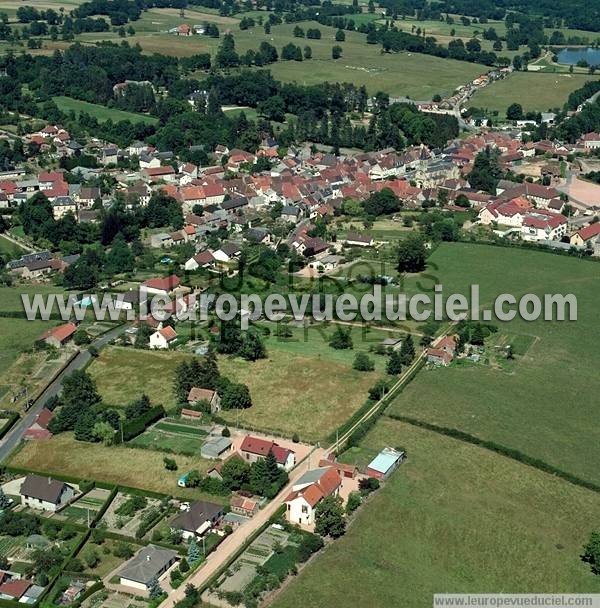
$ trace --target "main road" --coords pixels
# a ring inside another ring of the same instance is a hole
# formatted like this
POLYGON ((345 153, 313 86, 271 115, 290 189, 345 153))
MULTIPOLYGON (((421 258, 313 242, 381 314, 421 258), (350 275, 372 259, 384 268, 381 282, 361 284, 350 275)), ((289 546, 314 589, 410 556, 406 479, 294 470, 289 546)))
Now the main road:
MULTIPOLYGON (((92 356, 87 348, 78 352, 77 354, 63 370, 44 390, 24 416, 22 417, 0 442, 0 462, 3 462, 20 442, 25 432, 34 421, 38 414, 48 401, 52 397, 56 395, 61 391, 64 378, 75 370, 82 369, 90 360, 92 356)), ((110 330, 98 338, 90 345, 98 349, 106 345, 112 340, 122 334, 126 329, 128 325, 123 325, 110 330)))

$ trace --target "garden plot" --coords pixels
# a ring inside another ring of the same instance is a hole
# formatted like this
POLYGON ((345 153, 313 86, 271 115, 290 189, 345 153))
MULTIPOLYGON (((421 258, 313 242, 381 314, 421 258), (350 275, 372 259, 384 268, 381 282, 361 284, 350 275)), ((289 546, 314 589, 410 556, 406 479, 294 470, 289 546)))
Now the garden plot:
POLYGON ((57 514, 56 518, 74 523, 86 523, 92 521, 108 499, 110 495, 110 491, 105 489, 95 488, 57 514))
POLYGON ((198 455, 203 440, 210 432, 210 427, 199 427, 179 420, 167 419, 158 422, 149 428, 143 433, 128 443, 134 447, 139 447, 178 454, 191 455, 198 455))
POLYGON ((119 492, 116 496, 104 515, 101 521, 104 522, 108 531, 126 536, 134 537, 137 530, 141 522, 153 512, 158 512, 160 508, 161 502, 159 499, 143 496, 124 493, 119 492))
POLYGON ((206 602, 216 605, 225 606, 219 596, 225 593, 242 592, 247 585, 255 579, 257 567, 265 564, 274 553, 273 547, 277 544, 286 545, 289 541, 289 533, 270 527, 255 539, 218 581, 216 592, 207 592, 203 598, 206 602))

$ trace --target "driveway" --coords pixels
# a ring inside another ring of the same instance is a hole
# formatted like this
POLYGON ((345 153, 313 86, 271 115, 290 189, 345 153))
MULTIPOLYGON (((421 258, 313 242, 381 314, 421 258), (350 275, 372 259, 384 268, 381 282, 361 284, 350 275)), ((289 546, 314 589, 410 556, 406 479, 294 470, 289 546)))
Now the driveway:
MULTIPOLYGON (((80 351, 54 381, 51 382, 41 394, 34 404, 6 435, 0 443, 0 462, 6 460, 15 447, 19 444, 25 432, 34 421, 38 414, 50 398, 56 395, 61 391, 64 378, 76 370, 81 369, 91 360, 91 355, 87 349, 80 351)), ((127 329, 128 325, 122 325, 111 330, 101 336, 92 343, 95 348, 100 349, 112 340, 120 335, 127 329)))

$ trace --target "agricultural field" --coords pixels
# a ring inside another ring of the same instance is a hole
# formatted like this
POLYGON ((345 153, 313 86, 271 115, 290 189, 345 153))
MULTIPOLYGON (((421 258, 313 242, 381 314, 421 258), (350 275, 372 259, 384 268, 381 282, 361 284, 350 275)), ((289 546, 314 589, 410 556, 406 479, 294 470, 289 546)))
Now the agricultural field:
POLYGON ((140 122, 153 125, 158 123, 158 119, 148 115, 125 111, 115 108, 109 108, 105 106, 91 103, 63 96, 57 96, 52 98, 53 100, 63 112, 67 112, 73 111, 77 116, 81 113, 86 113, 102 122, 110 119, 114 122, 128 120, 133 123, 140 122))
POLYGON ((209 468, 210 462, 201 458, 178 455, 176 459, 180 471, 166 471, 163 461, 164 454, 150 450, 144 450, 121 446, 106 446, 75 441, 71 433, 65 433, 56 436, 45 442, 28 442, 12 456, 11 463, 15 466, 25 467, 40 472, 59 472, 66 475, 124 485, 172 495, 175 493, 188 498, 199 498, 202 494, 196 490, 177 488, 177 480, 183 471, 194 469, 204 472, 209 468))
MULTIPOLYGON (((423 281, 425 290, 431 283, 431 277, 443 285, 444 294, 469 294, 470 284, 479 284, 481 306, 487 309, 498 294, 508 293, 520 297, 525 294, 574 294, 577 298, 577 321, 527 321, 516 319, 509 323, 498 323, 498 334, 524 346, 511 371, 483 365, 454 365, 449 368, 422 370, 390 407, 390 412, 417 418, 440 425, 459 429, 518 450, 587 480, 600 484, 600 430, 597 425, 598 403, 592 396, 600 392, 600 378, 597 373, 599 358, 594 332, 589 329, 596 327, 600 319, 597 303, 600 296, 600 266, 591 262, 539 252, 463 244, 443 244, 432 254, 427 272, 430 278, 423 281), (519 272, 506 272, 511 267, 519 272)), ((417 278, 407 281, 407 291, 417 291, 417 278)))
POLYGON ((583 74, 557 74, 529 72, 514 72, 506 78, 477 91, 471 98, 468 106, 482 108, 492 113, 497 111, 500 118, 505 118, 507 108, 513 103, 520 103, 525 111, 547 111, 554 108, 561 108, 571 92, 583 86, 587 81, 599 78, 583 74))
POLYGON ((600 515, 600 502, 598 495, 511 460, 473 446, 383 417, 365 438, 360 447, 346 454, 345 460, 363 465, 385 445, 400 446, 407 451, 408 459, 358 513, 346 535, 331 545, 290 584, 273 603, 274 608, 337 606, 343 603, 342 598, 352 597, 355 605, 383 608, 400 604, 406 608, 419 608, 430 605, 435 592, 478 593, 501 589, 504 593, 521 592, 600 592, 600 581, 580 559, 581 550, 600 515))

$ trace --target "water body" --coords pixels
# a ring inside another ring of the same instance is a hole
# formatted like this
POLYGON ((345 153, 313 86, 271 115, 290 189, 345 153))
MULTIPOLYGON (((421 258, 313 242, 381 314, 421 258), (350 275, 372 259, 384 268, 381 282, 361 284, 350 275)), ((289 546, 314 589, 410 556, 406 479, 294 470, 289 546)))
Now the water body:
POLYGON ((588 48, 583 47, 581 48, 565 48, 559 51, 557 55, 558 59, 558 63, 570 65, 576 65, 580 60, 584 60, 591 66, 600 66, 600 49, 588 47, 588 48))

